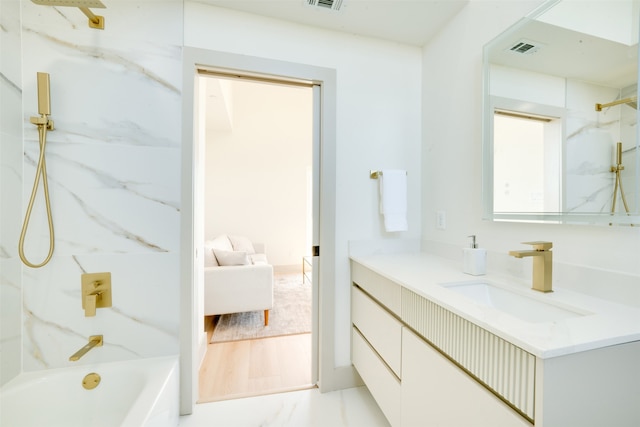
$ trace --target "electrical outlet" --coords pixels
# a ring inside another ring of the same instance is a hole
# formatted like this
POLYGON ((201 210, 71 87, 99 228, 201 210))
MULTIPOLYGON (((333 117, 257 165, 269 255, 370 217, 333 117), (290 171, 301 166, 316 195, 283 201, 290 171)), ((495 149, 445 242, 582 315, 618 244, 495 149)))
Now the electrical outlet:
POLYGON ((437 211, 437 217, 436 228, 442 230, 446 229, 446 215, 445 211, 437 211))

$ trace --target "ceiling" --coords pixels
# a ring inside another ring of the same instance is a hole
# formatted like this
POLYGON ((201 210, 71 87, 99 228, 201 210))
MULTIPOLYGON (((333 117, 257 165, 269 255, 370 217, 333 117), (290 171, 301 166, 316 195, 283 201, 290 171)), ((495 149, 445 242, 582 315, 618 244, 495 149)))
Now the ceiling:
POLYGON ((538 73, 581 81, 613 88, 626 88, 638 83, 638 16, 631 11, 640 8, 640 2, 636 0, 619 1, 615 2, 618 8, 613 7, 612 3, 600 2, 597 8, 594 2, 562 2, 535 19, 521 24, 505 32, 489 43, 488 58, 491 63, 538 73), (523 41, 540 47, 529 54, 516 54, 509 49, 516 44, 523 41), (550 14, 564 12, 562 19, 549 19, 550 14), (602 9, 608 13, 597 14, 602 9), (616 37, 621 34, 624 38, 616 37))
POLYGON ((357 35, 377 38, 410 45, 423 46, 456 15, 470 0, 342 0, 341 8, 337 11, 307 4, 308 0, 200 0, 202 3, 315 27, 357 35))
MULTIPOLYGON (((423 46, 433 38, 470 0, 343 0, 339 11, 335 11, 309 6, 306 0, 199 0, 201 3, 314 27, 356 35, 376 38, 416 46, 423 46)), ((237 82, 208 78, 203 83, 206 87, 207 128, 213 130, 231 130, 233 121, 231 116, 229 103, 233 97, 228 92, 233 92, 233 87, 237 82)))

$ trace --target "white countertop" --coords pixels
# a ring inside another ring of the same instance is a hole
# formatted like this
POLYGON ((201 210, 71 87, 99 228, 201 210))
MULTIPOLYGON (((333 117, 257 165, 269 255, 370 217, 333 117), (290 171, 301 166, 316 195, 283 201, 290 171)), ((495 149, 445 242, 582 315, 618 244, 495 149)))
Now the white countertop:
POLYGON ((402 253, 381 255, 351 256, 352 260, 447 309, 540 358, 550 358, 640 340, 640 309, 607 301, 584 294, 556 287, 552 293, 541 293, 530 289, 531 284, 521 279, 491 274, 480 276, 471 276, 461 272, 461 263, 425 253, 402 253), (522 320, 491 307, 484 306, 439 284, 444 283, 486 281, 524 293, 532 298, 549 302, 555 305, 580 311, 582 315, 561 320, 533 323, 522 320))

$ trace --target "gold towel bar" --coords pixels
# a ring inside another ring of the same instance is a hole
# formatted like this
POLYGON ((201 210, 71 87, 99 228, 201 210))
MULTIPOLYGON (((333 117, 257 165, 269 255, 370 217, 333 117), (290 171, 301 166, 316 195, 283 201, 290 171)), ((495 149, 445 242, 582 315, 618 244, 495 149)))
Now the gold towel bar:
MULTIPOLYGON (((383 172, 378 170, 370 170, 370 179, 377 179, 384 174, 383 173, 383 172)), ((407 174, 406 171, 405 173, 407 174)))

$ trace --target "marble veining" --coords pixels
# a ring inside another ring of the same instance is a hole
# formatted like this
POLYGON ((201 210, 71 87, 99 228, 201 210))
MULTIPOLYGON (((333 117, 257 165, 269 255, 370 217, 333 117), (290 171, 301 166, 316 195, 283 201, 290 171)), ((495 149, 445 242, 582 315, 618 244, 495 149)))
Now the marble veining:
MULTIPOLYGON (((624 115, 626 106, 609 107, 601 112, 595 112, 593 107, 597 101, 601 103, 619 98, 619 90, 568 80, 567 85, 566 151, 565 178, 566 185, 565 192, 564 211, 576 213, 605 213, 611 210, 615 178, 609 169, 614 163, 615 142, 623 140, 625 146, 631 146, 636 142, 626 137, 624 115)), ((623 174, 623 180, 633 175, 633 170, 625 170, 623 174)), ((633 186, 627 185, 627 191, 633 192, 633 186)))
POLYGON ((20 2, 14 1, 0 1, 0 40, 2 60, 0 64, 0 138, 0 192, 2 196, 2 211, 0 225, 0 313, 2 326, 0 330, 0 387, 20 373, 22 368, 22 325, 21 321, 22 293, 21 264, 17 256, 17 243, 21 218, 21 203, 16 203, 20 198, 22 183, 22 128, 21 124, 22 88, 21 79, 22 65, 19 59, 13 60, 20 51, 22 44, 20 33, 20 2))
POLYGON ((142 65, 114 51, 103 48, 98 48, 95 46, 83 46, 75 43, 71 43, 53 36, 45 34, 33 29, 25 27, 23 30, 37 35, 61 47, 74 51, 73 55, 78 55, 83 58, 90 57, 108 62, 112 65, 116 64, 121 66, 126 70, 141 74, 145 78, 152 80, 176 94, 180 94, 181 90, 172 83, 164 79, 159 75, 148 69, 142 65))
POLYGON ((10 88, 16 92, 21 94, 22 92, 21 88, 7 77, 5 74, 0 72, 0 79, 7 84, 9 88, 10 88))
POLYGON ((122 360, 178 354, 179 343, 179 316, 172 308, 178 297, 178 289, 172 284, 177 282, 177 254, 165 254, 160 261, 155 254, 124 255, 90 255, 56 256, 46 268, 53 273, 50 278, 42 278, 38 271, 28 271, 23 280, 24 369, 29 370, 56 368, 77 364, 122 360), (83 272, 112 271, 113 308, 98 309, 95 317, 87 318, 81 306, 80 277, 83 272), (103 333, 105 342, 103 347, 87 355, 87 361, 68 362, 68 356, 86 343, 87 336, 103 333))
POLYGON ((324 393, 320 393, 318 389, 314 389, 231 400, 196 405, 193 414, 180 417, 179 427, 200 427, 214 424, 228 427, 261 426, 265 427, 288 426, 376 427, 386 427, 390 425, 365 386, 324 393))
MULTIPOLYGON (((76 215, 82 211, 85 220, 90 222, 92 228, 97 227, 103 230, 111 236, 119 239, 123 239, 127 242, 132 242, 141 247, 152 251, 167 252, 168 249, 152 242, 143 236, 129 230, 119 222, 107 216, 112 210, 103 209, 98 206, 92 206, 89 199, 82 197, 78 193, 57 180, 56 175, 51 174, 49 178, 49 186, 66 192, 73 202, 73 206, 68 209, 65 215, 76 215)), ((141 197, 156 204, 158 201, 143 195, 136 191, 130 191, 129 184, 120 182, 105 174, 101 174, 97 171, 79 163, 73 163, 50 153, 47 158, 50 171, 58 160, 67 167, 74 168, 85 175, 89 174, 94 179, 104 184, 103 188, 109 191, 122 190, 130 196, 123 194, 119 197, 136 198, 141 197)), ((74 221, 72 230, 65 227, 55 227, 58 237, 67 242, 72 242, 74 233, 79 223, 74 221)), ((82 245, 74 244, 76 250, 82 246, 86 248, 94 247, 97 251, 106 240, 97 241, 93 240, 93 245, 89 244, 82 245)), ((25 153, 25 163, 35 168, 37 161, 34 157, 37 153, 31 155, 25 153)), ((65 205, 58 203, 62 208, 53 209, 55 214, 63 213, 65 205)), ((60 191, 55 191, 53 197, 61 197, 60 191)), ((78 181, 67 181, 71 185, 77 186, 78 181)), ((42 213, 36 211, 32 214, 35 218, 42 213)), ((159 205, 169 206, 169 203, 161 203, 159 205)), ((125 251, 125 247, 121 246, 120 251, 125 251)), ((87 180, 81 181, 86 184, 87 180)))

